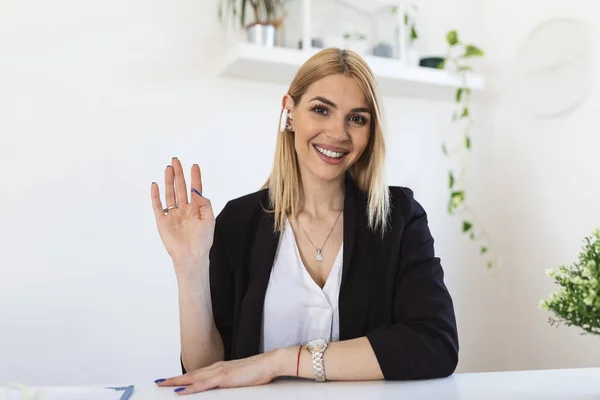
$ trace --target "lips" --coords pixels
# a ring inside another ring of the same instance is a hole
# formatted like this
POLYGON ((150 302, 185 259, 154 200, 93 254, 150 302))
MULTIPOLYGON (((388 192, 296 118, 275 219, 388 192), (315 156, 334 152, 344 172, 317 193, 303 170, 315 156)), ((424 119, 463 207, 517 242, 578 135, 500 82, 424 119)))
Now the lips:
POLYGON ((330 165, 337 165, 341 164, 347 155, 347 152, 334 151, 325 148, 318 145, 312 145, 318 157, 326 163, 330 165))
POLYGON ((333 159, 337 159, 341 158, 348 153, 348 152, 338 148, 328 146, 316 145, 316 144, 312 146, 320 153, 328 157, 333 159))

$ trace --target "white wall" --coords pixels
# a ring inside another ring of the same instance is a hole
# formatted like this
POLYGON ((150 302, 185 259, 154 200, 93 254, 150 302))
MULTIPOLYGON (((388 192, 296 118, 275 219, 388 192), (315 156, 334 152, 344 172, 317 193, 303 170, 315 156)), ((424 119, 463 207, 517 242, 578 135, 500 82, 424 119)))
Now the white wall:
MULTIPOLYGON (((507 369, 561 368, 595 366, 600 365, 600 348, 597 337, 582 336, 578 328, 550 327, 547 320, 550 314, 537 308, 540 301, 557 289, 543 271, 576 261, 584 238, 600 225, 600 162, 600 138, 597 122, 600 83, 597 48, 600 41, 600 28, 596 16, 600 14, 600 3, 593 0, 578 0, 569 2, 540 0, 516 1, 487 1, 480 6, 485 27, 485 45, 488 49, 486 62, 491 86, 498 96, 490 103, 491 119, 480 130, 481 140, 485 140, 493 170, 491 182, 487 185, 493 190, 483 199, 492 200, 481 208, 492 225, 501 227, 501 246, 506 266, 508 307, 501 323, 507 327, 510 340, 505 359, 507 369), (537 119, 529 115, 520 104, 514 80, 514 67, 518 48, 529 32, 540 23, 551 17, 574 17, 582 19, 591 28, 594 68, 591 96, 582 107, 566 117, 554 120, 537 119)), ((478 181, 485 182, 484 176, 477 176, 478 181)))
MULTIPOLYGON (((162 183, 162 172, 172 156, 178 156, 188 169, 195 161, 203 168, 204 188, 218 212, 228 199, 259 189, 270 169, 280 103, 287 85, 218 79, 212 75, 219 38, 215 1, 203 0, 155 1, 109 0, 103 2, 10 0, 0 4, 0 172, 0 249, 0 384, 17 379, 32 384, 73 384, 145 381, 180 373, 176 287, 171 265, 156 232, 148 193, 152 180, 162 183)), ((586 354, 552 359, 558 337, 581 341, 577 335, 544 327, 545 316, 534 308, 549 288, 537 275, 559 260, 569 260, 580 235, 590 227, 593 197, 582 185, 569 184, 569 197, 579 194, 577 206, 552 195, 552 173, 532 192, 527 188, 532 176, 539 177, 546 162, 564 186, 569 173, 552 165, 552 150, 557 147, 543 130, 528 134, 493 110, 495 129, 486 131, 487 109, 480 106, 479 138, 473 140, 477 198, 489 231, 502 239, 503 248, 513 265, 495 275, 486 271, 477 251, 459 233, 459 221, 446 216, 446 161, 439 151, 441 138, 450 128, 451 104, 393 98, 384 99, 389 129, 389 184, 410 186, 428 211, 439 254, 443 257, 448 284, 455 300, 461 338, 460 372, 507 369, 531 365, 531 358, 546 356, 536 367, 583 364, 586 354), (501 175, 504 156, 516 157, 543 141, 548 154, 509 165, 501 175), (519 217, 535 218, 546 225, 516 224, 519 217), (503 190, 528 189, 516 199, 503 190), (561 249, 560 256, 543 255, 547 249, 561 249), (519 280, 508 285, 508 272, 519 280), (547 196, 548 208, 537 206, 547 196), (525 203, 536 212, 526 214, 525 203), (549 243, 535 242, 541 236, 549 243)), ((476 0, 432 1, 423 6, 432 13, 421 21, 423 53, 442 52, 444 32, 455 26, 471 37, 478 36, 499 4, 481 10, 476 0), (486 17, 486 21, 472 17, 477 13, 486 17)), ((570 144, 573 153, 592 150, 585 117, 580 113, 577 117, 577 145, 570 144)), ((487 29, 486 44, 510 54, 513 48, 500 42, 495 31, 487 29)), ((498 108, 513 112, 510 100, 504 100, 498 108)), ((504 80, 505 72, 496 71, 495 80, 504 80)), ((553 127, 555 141, 562 131, 553 127)), ((592 102, 586 106, 589 122, 592 102)))

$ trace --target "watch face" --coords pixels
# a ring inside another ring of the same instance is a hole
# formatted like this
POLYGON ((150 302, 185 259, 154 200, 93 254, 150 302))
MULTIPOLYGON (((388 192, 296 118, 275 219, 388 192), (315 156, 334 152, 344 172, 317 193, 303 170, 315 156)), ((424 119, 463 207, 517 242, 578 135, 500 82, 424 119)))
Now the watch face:
POLYGON ((311 351, 324 351, 327 346, 327 342, 325 340, 321 339, 317 339, 312 341, 307 344, 307 348, 311 351))

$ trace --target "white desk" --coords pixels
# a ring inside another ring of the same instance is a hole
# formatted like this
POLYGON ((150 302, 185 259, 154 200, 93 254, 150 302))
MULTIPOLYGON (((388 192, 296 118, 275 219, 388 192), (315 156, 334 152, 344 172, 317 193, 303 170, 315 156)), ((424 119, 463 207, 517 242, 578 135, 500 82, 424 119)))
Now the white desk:
MULTIPOLYGON (((134 382, 135 391, 130 400, 199 399, 214 399, 231 400, 235 399, 254 400, 273 399, 296 400, 316 399, 375 400, 379 399, 400 400, 533 400, 549 399, 554 400, 600 400, 600 368, 577 369, 458 374, 445 379, 422 381, 400 382, 335 382, 317 383, 310 381, 284 380, 276 381, 264 386, 243 388, 223 389, 183 396, 176 395, 171 388, 158 388, 151 382, 134 382)), ((55 388, 46 388, 51 394, 56 394, 63 390, 67 393, 77 389, 76 387, 55 388)))

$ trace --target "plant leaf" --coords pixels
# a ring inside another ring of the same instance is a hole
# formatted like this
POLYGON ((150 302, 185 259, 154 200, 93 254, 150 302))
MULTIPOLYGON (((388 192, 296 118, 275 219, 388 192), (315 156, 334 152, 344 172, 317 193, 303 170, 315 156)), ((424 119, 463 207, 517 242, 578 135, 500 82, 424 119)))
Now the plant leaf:
POLYGON ((463 95, 464 88, 458 88, 456 92, 456 101, 457 103, 461 101, 462 93, 463 95))
POLYGON ((464 107, 463 111, 461 115, 461 118, 465 118, 469 117, 469 111, 467 107, 464 107))
POLYGON ((240 18, 240 25, 243 29, 245 27, 246 13, 246 8, 247 0, 241 0, 241 6, 240 4, 241 9, 240 18))
POLYGON ((442 151, 444 155, 448 155, 447 147, 445 143, 442 143, 442 151))
POLYGON ((418 35, 414 25, 412 26, 411 27, 411 40, 413 40, 413 41, 418 39, 418 35))
POLYGON ((462 227, 463 232, 465 232, 469 231, 472 227, 472 223, 471 223, 467 221, 463 221, 463 229, 462 227))
POLYGON ((468 66, 462 65, 457 68, 457 71, 462 72, 471 71, 474 69, 470 66, 468 66))
POLYGON ((488 268, 492 268, 493 264, 491 260, 489 260, 487 264, 487 266, 488 268))
POLYGON ((473 45, 467 45, 463 57, 480 57, 484 55, 483 51, 477 47, 473 45))
POLYGON ((407 13, 405 13, 404 16, 404 21, 405 25, 408 25, 409 23, 409 17, 407 13))
POLYGON ((448 32, 446 38, 447 41, 450 46, 454 46, 459 43, 458 34, 456 30, 451 30, 453 31, 448 32))
POLYGON ((465 139, 465 146, 467 149, 471 149, 471 140, 469 136, 466 136, 465 139))
POLYGON ((480 250, 481 254, 484 254, 488 252, 488 248, 484 246, 482 246, 480 250))
POLYGON ((465 194, 464 191, 455 191, 451 193, 451 196, 449 202, 449 209, 454 209, 458 207, 463 203, 465 198, 465 194))
POLYGON ((455 183, 455 179, 452 171, 449 171, 449 188, 452 189, 455 183))

